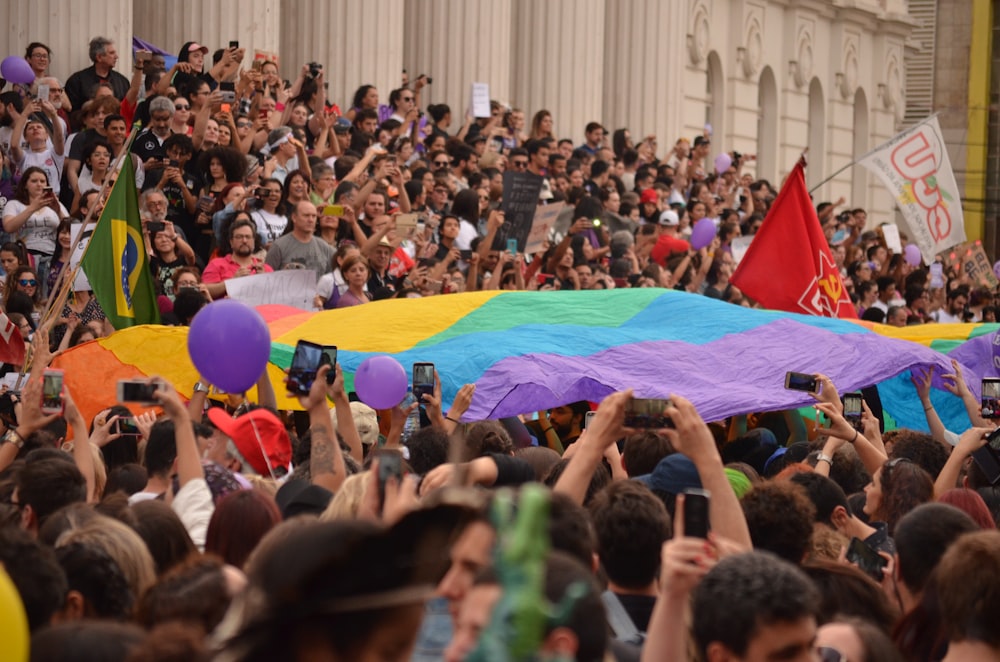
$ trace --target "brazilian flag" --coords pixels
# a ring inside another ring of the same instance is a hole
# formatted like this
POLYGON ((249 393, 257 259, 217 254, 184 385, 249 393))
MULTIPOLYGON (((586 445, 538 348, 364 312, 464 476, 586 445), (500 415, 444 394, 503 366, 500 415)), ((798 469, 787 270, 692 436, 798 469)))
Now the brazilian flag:
POLYGON ((160 319, 153 281, 144 244, 132 158, 130 152, 126 157, 103 210, 81 263, 97 299, 107 317, 116 330, 143 324, 158 324, 160 319))

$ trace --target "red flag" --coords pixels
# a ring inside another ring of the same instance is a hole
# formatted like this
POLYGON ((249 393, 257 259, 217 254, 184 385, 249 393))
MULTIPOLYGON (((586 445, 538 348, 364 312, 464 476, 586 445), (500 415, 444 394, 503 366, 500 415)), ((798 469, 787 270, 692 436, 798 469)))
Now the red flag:
POLYGON ((9 363, 16 366, 22 366, 25 360, 25 344, 17 325, 7 317, 4 313, 0 312, 0 362, 9 363))
POLYGON ((766 308, 819 316, 846 318, 857 318, 857 314, 835 264, 805 184, 803 162, 799 161, 791 172, 731 280, 734 285, 766 308))

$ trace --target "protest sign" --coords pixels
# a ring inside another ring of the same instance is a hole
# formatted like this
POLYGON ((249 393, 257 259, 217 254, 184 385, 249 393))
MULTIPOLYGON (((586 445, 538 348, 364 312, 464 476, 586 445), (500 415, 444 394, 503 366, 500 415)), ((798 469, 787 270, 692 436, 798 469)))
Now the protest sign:
POLYGON ((473 117, 478 118, 487 118, 491 117, 489 85, 486 83, 473 82, 471 86, 471 106, 473 117))
POLYGON ((229 297, 252 306, 268 304, 282 304, 306 310, 314 310, 313 302, 316 292, 317 276, 314 270, 290 269, 268 273, 264 273, 225 280, 226 290, 229 297))
POLYGON ((524 254, 532 255, 542 251, 545 242, 561 211, 565 208, 565 203, 559 202, 554 204, 537 206, 526 243, 523 249, 524 254))
POLYGON ((520 172, 506 171, 503 176, 503 195, 501 207, 505 216, 505 222, 497 232, 492 245, 492 250, 505 250, 508 237, 517 239, 519 252, 523 252, 532 228, 532 223, 538 204, 539 195, 542 189, 543 177, 529 172, 520 172))

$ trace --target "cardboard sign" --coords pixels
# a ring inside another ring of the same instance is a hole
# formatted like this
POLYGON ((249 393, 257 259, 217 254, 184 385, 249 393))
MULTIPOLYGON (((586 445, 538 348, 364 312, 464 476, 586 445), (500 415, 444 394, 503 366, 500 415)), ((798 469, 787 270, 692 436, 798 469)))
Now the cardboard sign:
POLYGON ((973 282, 993 290, 1000 282, 994 272, 993 266, 978 239, 974 242, 968 242, 957 247, 956 253, 959 257, 963 271, 973 282))
POLYGON ((401 214, 395 214, 395 223, 397 236, 407 238, 416 230, 418 219, 418 214, 414 213, 401 214))
POLYGON ((538 205, 536 209, 524 250, 525 254, 532 255, 542 251, 544 244, 560 213, 566 205, 562 202, 546 205, 538 205))
POLYGON ((491 250, 506 250, 507 238, 515 238, 518 242, 518 252, 523 252, 530 234, 544 178, 529 172, 520 172, 506 171, 503 176, 503 195, 501 208, 505 215, 505 222, 497 231, 491 250))
POLYGON ((878 228, 883 237, 886 248, 894 254, 903 254, 903 249, 898 227, 892 224, 883 224, 878 228))
POLYGON ((489 85, 486 83, 481 83, 473 82, 471 86, 471 105, 473 117, 478 118, 487 118, 491 117, 489 85))
POLYGON ((315 271, 302 269, 290 269, 230 279, 225 281, 228 297, 252 306, 268 304, 282 304, 306 310, 315 310, 313 303, 316 292, 317 276, 315 271))

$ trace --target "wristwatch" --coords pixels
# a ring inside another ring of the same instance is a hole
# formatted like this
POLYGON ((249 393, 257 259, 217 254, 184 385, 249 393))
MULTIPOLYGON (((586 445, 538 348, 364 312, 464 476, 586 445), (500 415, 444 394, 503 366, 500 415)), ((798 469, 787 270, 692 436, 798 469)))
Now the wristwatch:
POLYGON ((820 462, 827 462, 832 467, 832 457, 822 452, 819 452, 816 458, 817 463, 820 462))
POLYGON ((194 392, 209 393, 210 389, 206 384, 201 381, 195 383, 193 388, 194 392))
POLYGON ((14 428, 10 428, 0 439, 0 445, 10 443, 16 446, 19 450, 23 448, 25 441, 21 435, 17 433, 14 428))

